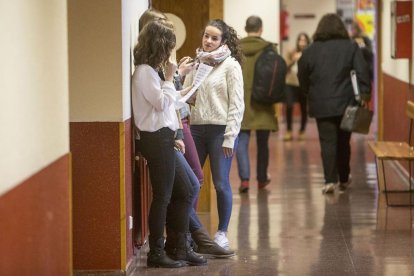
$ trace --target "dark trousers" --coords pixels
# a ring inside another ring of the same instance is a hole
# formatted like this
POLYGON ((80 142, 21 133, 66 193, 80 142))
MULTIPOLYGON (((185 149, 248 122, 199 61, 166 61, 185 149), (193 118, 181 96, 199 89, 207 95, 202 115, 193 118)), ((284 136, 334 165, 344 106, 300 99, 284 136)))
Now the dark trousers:
POLYGON ((186 232, 188 228, 189 218, 189 214, 191 206, 191 193, 187 186, 182 187, 176 184, 181 181, 174 181, 176 166, 176 159, 174 147, 174 132, 168 128, 163 128, 154 132, 150 132, 140 131, 140 140, 137 140, 137 148, 147 160, 149 169, 152 188, 152 201, 149 213, 149 230, 150 234, 149 239, 150 249, 155 246, 159 246, 159 239, 163 238, 167 215, 167 207, 173 210, 169 213, 171 224, 171 228, 178 232, 186 232))
POLYGON ((307 115, 307 100, 306 96, 300 88, 295 86, 290 85, 286 85, 286 117, 287 129, 288 131, 292 131, 293 112, 293 107, 295 102, 299 102, 300 106, 301 116, 301 120, 300 131, 304 131, 306 127, 308 113, 307 115))
POLYGON ((325 180, 325 183, 335 183, 339 180, 341 182, 346 182, 349 180, 350 168, 350 158, 351 154, 350 143, 351 133, 340 129, 340 123, 343 116, 335 116, 337 117, 320 118, 316 118, 321 149, 321 153, 323 164, 325 180))

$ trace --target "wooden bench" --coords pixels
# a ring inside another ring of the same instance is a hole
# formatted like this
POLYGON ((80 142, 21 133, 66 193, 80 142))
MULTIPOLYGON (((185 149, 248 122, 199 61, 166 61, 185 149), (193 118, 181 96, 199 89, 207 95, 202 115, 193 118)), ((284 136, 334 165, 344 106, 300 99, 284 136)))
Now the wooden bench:
POLYGON ((408 101, 406 109, 406 114, 410 120, 409 136, 407 142, 373 141, 369 141, 368 143, 375 155, 376 166, 377 172, 378 186, 380 190, 383 188, 385 193, 387 205, 390 206, 412 206, 413 204, 412 195, 413 191, 412 178, 412 173, 411 164, 414 159, 414 148, 411 144, 412 134, 413 134, 414 114, 414 102, 408 101), (395 160, 399 161, 404 160, 408 161, 409 166, 408 173, 408 181, 409 185, 408 190, 391 190, 387 188, 386 176, 384 169, 384 161, 395 160), (390 193, 409 193, 409 204, 393 204, 389 202, 388 195, 390 193))

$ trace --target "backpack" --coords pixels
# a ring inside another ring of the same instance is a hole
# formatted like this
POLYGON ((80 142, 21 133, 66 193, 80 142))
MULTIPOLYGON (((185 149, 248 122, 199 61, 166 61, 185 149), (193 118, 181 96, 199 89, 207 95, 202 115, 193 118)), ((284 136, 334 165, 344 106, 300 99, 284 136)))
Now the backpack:
POLYGON ((271 105, 278 102, 283 102, 285 99, 285 81, 287 70, 286 62, 284 60, 273 48, 273 44, 269 44, 262 52, 257 59, 255 65, 252 89, 252 96, 251 94, 252 101, 262 104, 271 105))

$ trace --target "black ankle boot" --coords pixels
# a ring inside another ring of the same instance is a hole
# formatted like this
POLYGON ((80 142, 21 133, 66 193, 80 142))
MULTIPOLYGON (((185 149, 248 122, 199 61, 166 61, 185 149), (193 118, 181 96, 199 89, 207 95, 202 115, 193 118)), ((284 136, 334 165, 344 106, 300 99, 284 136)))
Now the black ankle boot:
POLYGON ((175 254, 176 246, 176 239, 177 241, 176 233, 167 227, 166 229, 167 231, 167 236, 164 249, 165 249, 167 255, 170 256, 174 255, 175 254))
POLYGON ((228 258, 234 256, 235 256, 235 252, 232 250, 227 250, 221 247, 215 242, 212 240, 207 232, 207 230, 202 227, 191 233, 192 238, 195 244, 194 249, 194 251, 208 258, 212 257, 219 258, 228 258))
POLYGON ((163 238, 159 239, 153 244, 150 241, 150 250, 148 254, 147 255, 147 266, 150 267, 171 268, 177 268, 185 266, 186 265, 182 262, 175 260, 172 259, 168 256, 166 254, 163 248, 164 246, 164 239, 163 238))
POLYGON ((190 234, 182 233, 177 233, 176 247, 175 254, 171 256, 174 260, 178 260, 186 262, 189 265, 195 266, 199 266, 206 265, 207 263, 207 259, 206 259, 202 256, 194 252, 190 245, 188 241, 188 235, 190 234))

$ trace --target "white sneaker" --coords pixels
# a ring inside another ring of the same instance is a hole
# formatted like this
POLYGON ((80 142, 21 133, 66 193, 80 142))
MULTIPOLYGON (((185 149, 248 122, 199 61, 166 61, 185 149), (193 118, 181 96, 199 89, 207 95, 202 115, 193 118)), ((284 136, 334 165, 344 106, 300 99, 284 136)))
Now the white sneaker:
POLYGON ((333 193, 335 189, 335 183, 328 183, 326 184, 325 184, 322 190, 322 193, 333 193))
POLYGON ((226 250, 230 250, 229 241, 226 235, 227 233, 228 232, 218 231, 214 236, 214 242, 215 242, 221 247, 226 250))
POLYGON ((339 186, 339 190, 342 191, 344 191, 351 185, 352 179, 350 176, 347 182, 340 182, 339 186))

